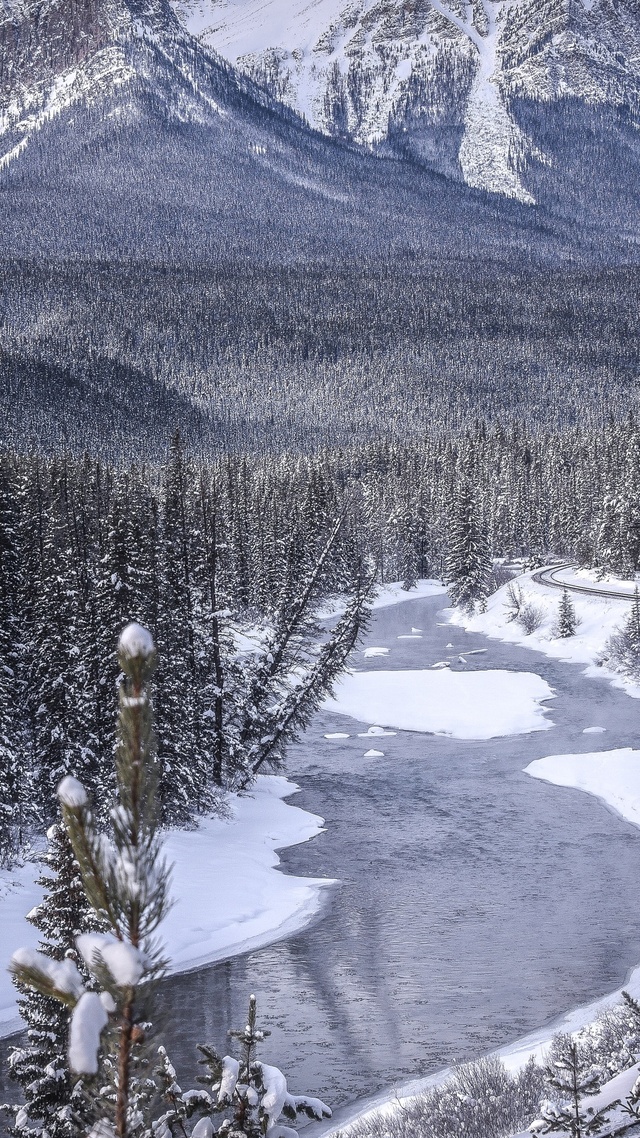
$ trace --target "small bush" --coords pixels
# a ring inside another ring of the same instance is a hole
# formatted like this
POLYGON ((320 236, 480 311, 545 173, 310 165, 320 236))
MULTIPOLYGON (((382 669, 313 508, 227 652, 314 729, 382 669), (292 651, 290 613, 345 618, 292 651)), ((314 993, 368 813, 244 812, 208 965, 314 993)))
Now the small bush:
POLYGON ((506 618, 508 623, 516 621, 522 608, 525 603, 525 598, 520 585, 515 582, 511 582, 507 588, 506 599, 504 605, 506 612, 506 618))
POLYGON ((396 1105, 390 1114, 374 1116, 356 1123, 345 1132, 343 1138, 391 1138, 474 1138, 507 1138, 525 1128, 535 1115, 544 1086, 542 1069, 532 1060, 519 1072, 512 1077, 498 1058, 490 1057, 460 1067, 444 1084, 406 1103, 396 1105))
POLYGON ((515 619, 516 623, 522 628, 526 635, 530 635, 540 627, 544 620, 545 614, 543 609, 529 601, 523 603, 518 614, 515 619))

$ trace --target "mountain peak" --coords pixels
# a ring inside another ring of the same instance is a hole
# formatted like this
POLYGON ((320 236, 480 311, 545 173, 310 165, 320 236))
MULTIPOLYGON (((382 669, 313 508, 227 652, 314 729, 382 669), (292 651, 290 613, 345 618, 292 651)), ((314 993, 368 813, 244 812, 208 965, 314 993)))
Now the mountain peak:
POLYGON ((512 104, 520 98, 549 102, 575 97, 592 105, 637 106, 640 87, 640 13, 636 0, 410 0, 199 0, 173 0, 176 13, 192 33, 301 114, 317 129, 383 153, 408 155, 474 187, 532 202, 521 175, 531 157, 544 157, 519 124, 512 104))

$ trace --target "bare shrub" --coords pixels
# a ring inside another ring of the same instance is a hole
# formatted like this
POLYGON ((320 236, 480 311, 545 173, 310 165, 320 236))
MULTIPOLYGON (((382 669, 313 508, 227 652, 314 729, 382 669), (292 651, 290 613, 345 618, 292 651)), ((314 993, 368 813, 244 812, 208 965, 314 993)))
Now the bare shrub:
POLYGON ((498 1057, 489 1057, 460 1067, 444 1084, 416 1097, 405 1104, 398 1103, 390 1114, 373 1116, 356 1123, 343 1133, 343 1138, 452 1138, 507 1138, 526 1127, 535 1116, 544 1087, 542 1069, 532 1060, 516 1075, 510 1075, 498 1057))
POLYGON ((520 585, 511 581, 507 589, 504 606, 507 614, 506 618, 508 623, 516 621, 525 602, 525 598, 520 585))
POLYGON ((526 601, 521 605, 520 610, 516 618, 516 622, 523 630, 529 636, 543 624, 545 614, 543 609, 530 601, 526 601))

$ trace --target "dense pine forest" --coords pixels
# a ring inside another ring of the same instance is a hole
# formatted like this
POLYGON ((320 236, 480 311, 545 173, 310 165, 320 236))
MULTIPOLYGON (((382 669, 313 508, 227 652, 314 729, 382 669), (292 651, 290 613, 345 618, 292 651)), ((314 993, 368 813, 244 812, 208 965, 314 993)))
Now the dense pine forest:
POLYGON ((463 431, 474 418, 505 423, 521 419, 534 431, 600 424, 611 414, 618 420, 637 407, 638 274, 635 268, 537 270, 484 264, 465 257, 426 264, 407 249, 389 260, 363 258, 360 263, 277 266, 136 261, 18 260, 1 262, 0 388, 6 439, 17 449, 91 451, 113 461, 125 454, 162 462, 172 424, 177 424, 193 450, 209 457, 222 447, 239 452, 315 451, 390 438, 402 443, 426 434, 463 431))
POLYGON ((197 811, 214 806, 224 789, 248 786, 259 770, 277 767, 289 742, 321 702, 344 665, 364 622, 372 583, 400 579, 409 590, 419 577, 445 575, 458 602, 480 604, 492 586, 491 559, 565 557, 631 574, 640 566, 640 519, 636 490, 640 473, 640 431, 631 416, 625 423, 532 434, 520 423, 492 429, 480 423, 462 435, 437 434, 412 443, 379 442, 343 450, 324 450, 313 456, 224 454, 209 461, 191 456, 176 434, 163 463, 115 465, 90 457, 20 455, 6 450, 0 463, 1 703, 3 852, 7 857, 24 842, 32 828, 50 824, 54 788, 66 772, 80 773, 98 802, 108 802, 112 793, 114 732, 113 699, 117 676, 112 647, 118 630, 131 615, 153 629, 162 651, 155 686, 161 793, 164 821, 184 823, 197 811), (326 628, 318 621, 323 602, 344 596, 343 615, 326 628))

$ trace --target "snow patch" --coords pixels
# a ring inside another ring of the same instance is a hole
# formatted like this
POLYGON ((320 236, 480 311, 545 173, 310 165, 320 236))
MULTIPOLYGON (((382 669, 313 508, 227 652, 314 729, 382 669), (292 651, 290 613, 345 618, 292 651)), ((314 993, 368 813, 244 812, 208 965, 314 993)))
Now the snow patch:
POLYGON ((533 777, 560 786, 580 789, 599 798, 624 818, 640 827, 640 751, 625 748, 611 751, 581 754, 570 754, 550 756, 534 761, 525 768, 526 772, 533 777))
POLYGON ((446 735, 461 739, 484 739, 550 729, 553 725, 545 716, 547 711, 540 703, 553 697, 553 691, 543 679, 535 674, 495 670, 465 673, 428 669, 350 673, 337 684, 335 697, 324 702, 325 709, 365 722, 376 716, 382 724, 398 729, 446 735))

